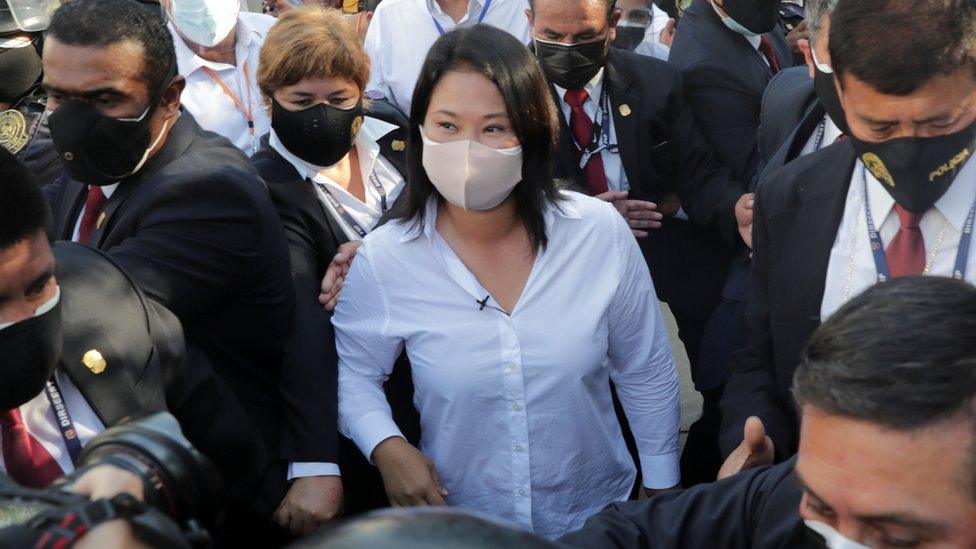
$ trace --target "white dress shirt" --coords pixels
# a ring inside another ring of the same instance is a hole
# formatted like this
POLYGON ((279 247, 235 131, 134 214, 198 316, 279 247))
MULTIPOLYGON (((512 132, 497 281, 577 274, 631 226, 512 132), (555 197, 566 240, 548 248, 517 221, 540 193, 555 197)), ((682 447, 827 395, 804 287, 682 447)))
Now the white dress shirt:
POLYGON ((834 143, 841 137, 842 133, 829 115, 825 115, 821 123, 823 124, 823 134, 818 143, 818 129, 814 130, 804 147, 801 151, 800 156, 804 156, 826 147, 834 143))
POLYGON ((179 73, 186 78, 186 86, 181 97, 181 104, 195 119, 202 128, 225 137, 248 155, 255 153, 259 144, 258 139, 270 131, 270 117, 264 105, 257 81, 259 62, 259 52, 269 29, 277 21, 272 16, 257 13, 240 12, 236 29, 236 66, 230 64, 210 62, 198 56, 189 48, 170 22, 168 26, 174 42, 179 73), (236 96, 243 106, 249 108, 254 121, 254 137, 249 130, 246 116, 236 105, 233 99, 202 68, 209 67, 236 96), (245 61, 248 71, 244 72, 245 61))
MULTIPOLYGON (((380 194, 370 181, 370 174, 375 172, 376 176, 386 193, 387 208, 390 209, 404 187, 404 177, 380 153, 379 140, 397 128, 395 125, 370 117, 365 117, 356 140, 356 144, 366 201, 362 202, 333 180, 319 172, 319 168, 300 159, 287 150, 272 129, 269 138, 269 145, 294 167, 303 178, 325 185, 343 208, 367 233, 376 225, 384 213, 380 194)), ((323 191, 317 185, 313 186, 325 210, 334 218, 343 229, 348 240, 361 240, 360 235, 347 223, 326 198, 323 191)))
MULTIPOLYGON (((85 214, 86 206, 83 206, 79 214, 73 231, 72 238, 72 242, 78 242, 80 233, 81 222, 85 214)), ((112 195, 120 183, 113 183, 115 184, 101 186, 101 189, 107 200, 110 199, 112 195)))
MULTIPOLYGON (((898 231, 900 226, 893 199, 880 182, 864 169, 859 159, 855 167, 841 223, 830 254, 821 313, 821 317, 824 321, 845 303, 876 283, 877 271, 870 245, 867 229, 863 195, 862 173, 866 173, 868 181, 867 192, 872 215, 878 228, 883 245, 887 247, 898 231), (849 297, 846 291, 849 268, 851 272, 849 297)), ((964 223, 976 196, 976 162, 970 161, 965 165, 947 191, 921 219, 919 226, 925 244, 927 261, 938 246, 929 275, 952 277, 964 223), (945 231, 941 244, 937 244, 943 227, 945 231)), ((970 249, 965 279, 976 284, 976 251, 970 249)))
MULTIPOLYGON (((477 24, 486 0, 469 0, 468 13, 457 23, 443 11, 435 0, 384 0, 378 7, 371 21, 365 40, 364 47, 371 60, 371 76, 366 90, 384 96, 406 113, 410 112, 413 91, 428 51, 440 35, 433 21, 437 20, 446 33, 457 27, 469 27, 477 24)), ((492 0, 482 22, 509 32, 523 43, 528 44, 530 35, 528 23, 524 10, 528 8, 527 0, 492 0)))
MULTIPOLYGON (((615 153, 610 152, 609 147, 602 150, 600 154, 602 159, 609 190, 622 191, 629 191, 630 187, 619 152, 615 153)), ((603 89, 605 69, 600 69, 597 74, 583 87, 589 96, 584 103, 583 110, 593 123, 599 108, 600 98, 603 89)), ((571 108, 564 98, 567 90, 557 85, 553 84, 559 98, 559 106, 567 126, 570 124, 571 108)), ((609 124, 609 135, 610 145, 615 146, 618 142, 615 130, 612 105, 611 104, 608 118, 609 124)), ((587 142, 580 145, 586 146, 587 142)))
POLYGON ((403 436, 394 422, 382 386, 404 346, 410 361, 423 434, 420 449, 435 464, 451 505, 497 515, 552 539, 581 526, 587 518, 611 502, 627 500, 636 474, 614 411, 608 383, 613 380, 637 442, 645 487, 662 488, 678 483, 679 392, 673 359, 649 271, 629 228, 611 205, 574 192, 562 192, 565 201, 544 213, 549 246, 539 251, 531 273, 511 317, 489 296, 486 307, 478 306, 488 293, 436 230, 437 200, 429 202, 424 225, 400 221, 379 227, 366 238, 351 269, 333 319, 340 362, 339 385, 340 428, 368 457, 385 438, 403 436))

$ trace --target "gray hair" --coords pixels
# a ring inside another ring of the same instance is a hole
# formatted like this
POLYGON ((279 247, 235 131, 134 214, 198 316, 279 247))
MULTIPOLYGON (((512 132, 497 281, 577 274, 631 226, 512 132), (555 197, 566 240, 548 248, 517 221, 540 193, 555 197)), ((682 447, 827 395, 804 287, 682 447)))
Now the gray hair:
POLYGON ((808 37, 812 48, 816 37, 820 36, 823 27, 824 17, 832 14, 839 0, 806 0, 805 8, 806 20, 808 23, 808 37))

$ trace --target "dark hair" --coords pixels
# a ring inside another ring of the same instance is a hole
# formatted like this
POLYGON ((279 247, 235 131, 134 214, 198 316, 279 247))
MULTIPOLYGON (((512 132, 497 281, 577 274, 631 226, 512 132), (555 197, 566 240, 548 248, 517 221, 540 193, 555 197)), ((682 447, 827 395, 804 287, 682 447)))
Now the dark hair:
POLYGON ((496 84, 507 107, 514 131, 520 142, 523 153, 522 180, 514 189, 518 214, 525 225, 534 247, 545 247, 548 242, 543 214, 547 206, 559 200, 558 187, 553 178, 551 161, 558 138, 559 123, 548 85, 538 61, 522 43, 506 32, 487 25, 477 25, 473 27, 454 30, 440 37, 429 51, 414 92, 410 120, 410 132, 407 162, 408 193, 405 206, 397 216, 402 219, 412 219, 423 224, 427 201, 437 193, 422 165, 423 145, 418 128, 423 124, 434 88, 446 73, 453 70, 469 70, 483 75, 496 84))
MULTIPOLYGON (((613 13, 616 7, 616 0, 577 0, 575 1, 596 2, 603 3, 606 9, 607 19, 609 20, 613 13)), ((528 0, 530 10, 535 10, 535 5, 537 0, 528 0)), ((566 1, 564 0, 556 0, 559 1, 566 1)))
POLYGON ((359 12, 375 12, 382 0, 359 0, 359 12))
POLYGON ((34 236, 40 231, 46 229, 50 218, 49 209, 39 183, 35 176, 11 153, 0 145, 0 209, 0 249, 6 249, 17 243, 34 236))
POLYGON ((865 421, 898 431, 916 430, 956 418, 966 418, 973 423, 973 448, 971 465, 972 495, 976 500, 976 289, 964 282, 942 277, 900 277, 871 288, 841 308, 812 335, 794 377, 793 394, 800 405, 809 405, 831 414, 865 421))
POLYGON ((969 70, 976 75, 976 0, 841 0, 831 18, 829 45, 832 66, 840 78, 840 84, 844 86, 844 77, 849 74, 884 94, 904 96, 912 93, 935 77, 950 75, 961 69, 969 70))
POLYGON ((142 48, 142 78, 150 95, 162 86, 165 79, 172 75, 176 65, 175 49, 172 38, 161 17, 145 6, 133 0, 69 0, 56 10, 47 31, 47 35, 66 45, 83 46, 107 46, 130 40, 137 42, 142 48))

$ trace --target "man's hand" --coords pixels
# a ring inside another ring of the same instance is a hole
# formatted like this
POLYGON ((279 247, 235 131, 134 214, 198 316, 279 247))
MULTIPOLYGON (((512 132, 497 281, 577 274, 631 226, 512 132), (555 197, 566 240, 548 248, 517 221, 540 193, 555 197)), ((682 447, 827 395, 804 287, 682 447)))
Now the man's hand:
POLYGON ((744 428, 744 438, 742 442, 729 456, 723 464, 716 479, 721 480, 739 473, 745 470, 766 465, 770 465, 774 462, 775 450, 772 440, 766 435, 762 421, 754 416, 747 419, 744 428))
POLYGON ((735 216, 737 221, 739 234, 746 245, 751 249, 752 247, 752 229, 754 213, 755 193, 748 193, 741 196, 735 206, 735 216))
POLYGON ((98 525, 90 531, 86 533, 71 546, 76 549, 149 549, 150 546, 140 541, 134 537, 131 526, 128 521, 121 519, 116 519, 98 525))
POLYGON ((380 443, 373 452, 373 460, 380 471, 387 494, 394 507, 421 506, 446 506, 443 498, 451 494, 442 485, 434 465, 417 449, 400 437, 391 437, 380 443))
POLYGON ((664 45, 670 48, 672 47, 675 33, 676 21, 674 18, 670 18, 664 29, 663 28, 659 35, 659 42, 664 45))
POLYGON ((276 523, 290 531, 295 536, 307 534, 339 517, 342 511, 343 501, 343 489, 341 478, 336 476, 314 476, 297 478, 293 482, 284 499, 275 512, 273 517, 276 523))
POLYGON ((804 20, 796 26, 793 30, 789 32, 786 38, 790 51, 793 56, 802 56, 803 53, 799 46, 799 41, 802 39, 808 39, 808 21, 804 20))
POLYGON ((362 241, 350 241, 340 246, 337 253, 328 266, 321 285, 321 292, 319 296, 319 302, 329 311, 333 311, 336 306, 341 289, 357 251, 362 244, 362 241))
POLYGON ((595 196, 595 198, 612 203, 628 223, 635 237, 642 238, 650 235, 644 229, 656 229, 662 227, 660 222, 664 216, 657 209, 657 205, 651 202, 627 199, 628 193, 621 191, 609 191, 595 196))
POLYGON ((111 465, 99 465, 85 472, 78 480, 67 486, 70 491, 85 496, 91 500, 110 499, 121 493, 128 493, 140 501, 144 501, 144 486, 142 480, 130 471, 111 465))

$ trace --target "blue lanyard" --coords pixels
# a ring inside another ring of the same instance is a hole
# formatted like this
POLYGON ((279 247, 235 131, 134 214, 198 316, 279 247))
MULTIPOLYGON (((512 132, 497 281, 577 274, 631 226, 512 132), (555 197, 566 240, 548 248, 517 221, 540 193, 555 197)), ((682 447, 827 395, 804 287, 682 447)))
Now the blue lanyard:
MULTIPOLYGON (((862 165, 862 175, 864 198, 864 204, 866 215, 868 234, 876 269, 878 283, 883 282, 891 278, 884 249, 879 233, 875 225, 868 200, 867 169, 862 165)), ((952 274, 952 278, 959 280, 965 280, 974 226, 974 219, 976 219, 976 200, 974 200, 963 226, 952 274)))
MULTIPOLYGON (((324 184, 317 182, 313 182, 323 193, 329 203, 337 213, 342 221, 357 234, 361 238, 365 238, 368 233, 351 215, 339 202, 324 184)), ((384 214, 388 211, 387 194, 374 169, 369 175, 368 179, 380 197, 382 211, 384 214)))
MULTIPOLYGON (((440 36, 445 34, 445 30, 436 18, 433 13, 431 9, 429 3, 428 6, 429 13, 434 24, 440 36)), ((479 17, 477 23, 482 23, 487 13, 492 2, 492 0, 486 0, 479 17)), ((437 1, 435 0, 427 0, 430 1, 437 1)))
POLYGON ((78 458, 82 450, 82 446, 72 420, 62 396, 59 386, 53 377, 47 383, 45 389, 45 393, 51 407, 54 412, 57 423, 66 448, 73 464, 77 465, 78 458))
POLYGON ((593 132, 589 143, 585 148, 574 139, 574 143, 578 151, 581 152, 579 165, 579 169, 583 170, 594 155, 600 153, 605 149, 613 154, 617 154, 617 146, 610 144, 610 121, 608 82, 604 81, 600 99, 600 106, 597 111, 593 126, 593 132))

